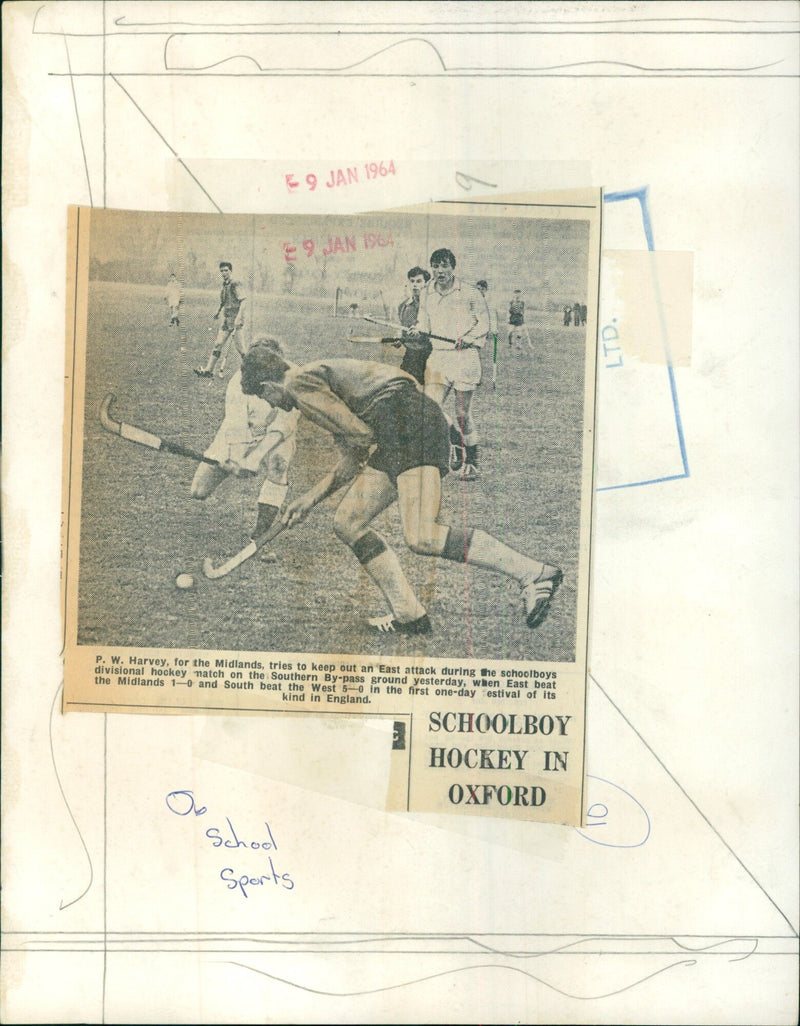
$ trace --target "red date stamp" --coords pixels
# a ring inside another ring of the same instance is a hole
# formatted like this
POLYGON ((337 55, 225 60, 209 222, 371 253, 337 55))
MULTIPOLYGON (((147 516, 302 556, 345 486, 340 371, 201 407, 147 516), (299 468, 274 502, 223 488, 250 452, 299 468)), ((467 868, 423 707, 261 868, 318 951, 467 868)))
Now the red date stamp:
POLYGON ((392 232, 385 233, 366 232, 359 234, 340 236, 328 236, 327 240, 321 244, 311 238, 306 238, 301 241, 299 246, 293 242, 285 241, 281 243, 285 263, 293 263, 297 261, 299 252, 304 253, 306 258, 311 258, 318 252, 327 257, 336 254, 352 253, 361 250, 381 249, 394 245, 392 232))
POLYGON ((304 175, 289 173, 284 175, 286 189, 290 194, 300 190, 315 191, 319 188, 335 188, 352 185, 397 174, 396 164, 394 160, 388 161, 372 161, 361 164, 327 170, 320 176, 313 172, 309 172, 304 175))

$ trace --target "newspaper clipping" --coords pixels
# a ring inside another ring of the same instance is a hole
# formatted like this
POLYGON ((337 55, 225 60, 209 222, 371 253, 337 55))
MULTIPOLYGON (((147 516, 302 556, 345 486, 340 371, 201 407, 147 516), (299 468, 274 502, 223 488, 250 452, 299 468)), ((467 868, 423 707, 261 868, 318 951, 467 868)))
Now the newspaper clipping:
POLYGON ((599 189, 545 195, 516 195, 354 215, 231 216, 72 208, 69 217, 63 556, 65 659, 64 711, 235 714, 379 718, 391 754, 387 809, 501 817, 581 825, 585 816, 585 721, 601 199, 599 189))

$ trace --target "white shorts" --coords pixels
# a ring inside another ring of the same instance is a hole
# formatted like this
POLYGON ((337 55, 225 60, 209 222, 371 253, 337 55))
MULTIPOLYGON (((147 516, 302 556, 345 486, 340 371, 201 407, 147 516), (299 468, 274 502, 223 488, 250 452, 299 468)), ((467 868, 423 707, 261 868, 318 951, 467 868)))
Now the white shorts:
POLYGON ((433 350, 427 361, 425 376, 425 385, 436 385, 440 387, 453 388, 461 392, 473 391, 481 382, 481 366, 479 350, 473 347, 461 350, 433 350))
POLYGON ((237 371, 230 380, 226 391, 225 416, 215 437, 204 454, 223 463, 227 459, 234 460, 250 471, 256 472, 262 463, 266 464, 268 477, 277 483, 284 483, 296 448, 296 427, 299 417, 299 411, 274 410, 272 406, 258 397, 244 395, 241 390, 241 372, 237 371))

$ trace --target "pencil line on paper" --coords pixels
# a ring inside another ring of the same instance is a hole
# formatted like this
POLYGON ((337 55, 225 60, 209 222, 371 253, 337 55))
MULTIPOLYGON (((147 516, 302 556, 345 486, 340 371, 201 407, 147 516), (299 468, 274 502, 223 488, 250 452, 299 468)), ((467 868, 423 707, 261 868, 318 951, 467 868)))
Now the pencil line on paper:
MULTIPOLYGON (((241 31, 234 34, 273 38, 314 36, 342 38, 397 35, 406 37, 408 30, 391 25, 384 28, 368 29, 353 25, 351 32, 345 27, 336 31, 303 26, 296 29, 283 29, 254 26, 255 31, 241 31)), ((424 31, 426 36, 507 36, 513 38, 531 37, 539 41, 539 37, 573 37, 590 36, 596 40, 599 34, 592 30, 529 30, 515 31, 505 28, 462 28, 438 29, 417 25, 417 29, 424 31)), ((650 31, 632 30, 612 30, 600 34, 605 37, 632 36, 641 38, 669 36, 767 36, 798 35, 798 28, 781 29, 703 30, 674 30, 654 29, 650 31)), ((201 26, 184 28, 180 22, 153 31, 111 32, 106 33, 118 39, 180 35, 196 37, 232 34, 223 26, 201 26)), ((33 29, 32 34, 46 36, 62 36, 72 38, 100 38, 103 32, 56 31, 33 29)))
POLYGON ((83 891, 75 898, 67 902, 61 901, 59 905, 59 911, 65 910, 83 898, 92 886, 94 876, 91 856, 82 833, 73 813, 63 787, 59 772, 55 753, 53 737, 53 717, 59 698, 63 690, 63 682, 60 682, 56 690, 51 707, 49 721, 49 741, 51 758, 58 788, 67 810, 69 816, 75 828, 87 859, 89 867, 89 880, 83 891))
POLYGON ((742 868, 758 887, 791 929, 793 936, 797 937, 798 933, 793 924, 760 882, 746 865, 705 814, 629 719, 598 682, 594 675, 590 674, 590 678, 604 696, 639 739, 704 821, 742 868))
MULTIPOLYGON (((274 931, 267 933, 227 931, 118 931, 108 930, 107 934, 113 944, 117 938, 131 938, 131 943, 150 943, 152 938, 166 938, 163 943, 202 943, 211 940, 222 943, 235 940, 244 943, 283 944, 289 950, 300 944, 337 946, 347 944, 380 943, 395 941, 423 940, 427 941, 472 940, 477 937, 548 938, 570 938, 592 941, 665 941, 678 944, 683 950, 696 951, 683 943, 687 940, 719 938, 722 943, 752 941, 756 936, 752 933, 734 936, 729 933, 680 933, 678 942, 675 934, 629 933, 510 933, 504 934, 472 931, 468 934, 426 933, 406 933, 401 931, 382 934, 354 931, 340 931, 333 933, 322 931, 274 931), (290 938, 303 938, 302 942, 290 938)), ((82 930, 3 930, 3 936, 22 936, 55 938, 66 937, 102 938, 102 932, 82 930)), ((787 942, 791 945, 777 954, 796 954, 798 950, 797 938, 784 934, 758 934, 758 940, 787 942)), ((649 949, 644 953, 675 953, 649 949)), ((706 946, 702 946, 697 953, 706 953, 706 946)), ((763 956, 777 952, 759 951, 763 956)), ((447 953, 458 953, 448 949, 447 953)))
POLYGON ((192 170, 174 148, 165 138, 144 111, 137 103, 116 75, 109 75, 110 79, 115 82, 128 98, 131 103, 147 122, 178 163, 182 166, 195 184, 212 205, 218 214, 224 210, 217 203, 192 170))
MULTIPOLYGON (((384 79, 407 79, 420 80, 432 78, 513 79, 539 78, 598 79, 673 79, 690 81, 705 79, 800 79, 800 73, 752 73, 730 72, 696 73, 692 72, 670 73, 636 73, 632 74, 598 73, 587 72, 583 74, 550 72, 544 73, 525 71, 487 72, 471 72, 451 71, 447 74, 424 72, 333 72, 308 69, 301 71, 277 71, 225 72, 182 70, 173 69, 168 71, 150 72, 125 71, 116 73, 127 78, 304 78, 312 79, 318 77, 384 79)), ((74 78, 93 78, 102 77, 102 71, 94 72, 74 72, 74 78)), ((66 77, 66 72, 48 72, 49 77, 66 77)), ((110 72, 108 77, 115 78, 110 72)))
POLYGON ((353 997, 370 995, 399 989, 464 972, 488 969, 516 973, 533 980, 564 996, 579 1000, 591 1001, 618 995, 678 966, 694 966, 698 963, 693 959, 676 961, 613 991, 590 995, 581 995, 566 991, 519 967, 494 964, 490 963, 476 966, 465 966, 386 986, 357 991, 327 991, 309 987, 238 962, 228 962, 230 964, 306 992, 322 996, 337 997, 353 997))
POLYGON ((93 207, 93 198, 87 156, 83 136, 75 87, 74 77, 72 73, 71 61, 68 44, 66 36, 64 36, 64 42, 71 88, 76 117, 76 121, 81 149, 87 181, 87 186, 89 194, 89 205, 93 207))
MULTIPOLYGON (((794 19, 748 19, 692 17, 641 18, 553 20, 470 21, 468 26, 482 29, 488 26, 499 26, 506 28, 542 25, 595 26, 592 31, 596 33, 596 26, 655 23, 660 25, 678 22, 685 24, 700 22, 710 24, 755 25, 795 25, 794 19)), ((326 29, 333 34, 350 26, 360 28, 364 24, 357 22, 226 22, 138 22, 128 21, 124 14, 114 20, 114 25, 123 28, 174 26, 180 25, 190 28, 220 29, 241 28, 283 28, 312 26, 319 29, 326 29)), ((452 23, 444 21, 417 22, 419 27, 426 29, 442 26, 445 32, 452 23)), ((375 22, 378 27, 394 26, 398 22, 375 22)), ((687 33, 695 33, 695 29, 687 29, 687 33)))
POLYGON ((106 20, 106 0, 102 1, 102 70, 103 74, 102 95, 102 118, 103 130, 102 134, 103 144, 103 207, 107 207, 107 90, 107 43, 106 20))
MULTIPOLYGON (((339 66, 322 68, 316 67, 310 70, 325 72, 336 73, 340 71, 349 71, 377 58, 391 50, 401 47, 408 48, 409 45, 420 44, 432 51, 443 71, 451 70, 447 65, 439 49, 431 41, 421 37, 412 36, 391 43, 367 54, 363 57, 353 62, 339 66)), ((209 70, 231 61, 242 59, 252 61, 260 71, 271 70, 301 70, 293 67, 264 68, 253 55, 243 53, 228 56, 204 66, 193 67, 189 70, 198 71, 209 70)), ((174 65, 170 65, 167 60, 167 49, 170 39, 165 42, 164 57, 165 68, 169 70, 185 70, 174 65)))
POLYGON ((102 981, 102 1014, 101 1021, 104 1025, 106 1021, 107 962, 108 957, 107 887, 108 843, 108 775, 107 740, 108 715, 104 713, 103 718, 103 958, 102 981))

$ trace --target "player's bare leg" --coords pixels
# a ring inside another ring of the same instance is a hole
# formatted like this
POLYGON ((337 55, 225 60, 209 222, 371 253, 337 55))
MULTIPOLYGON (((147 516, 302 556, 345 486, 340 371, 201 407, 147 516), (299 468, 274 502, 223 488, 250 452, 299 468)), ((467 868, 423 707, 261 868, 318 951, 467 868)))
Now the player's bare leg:
POLYGON ((352 483, 336 512, 333 525, 338 538, 350 547, 366 572, 382 593, 391 611, 391 616, 371 623, 379 630, 424 633, 431 629, 425 611, 406 578, 396 554, 370 525, 374 518, 395 501, 397 494, 386 474, 367 466, 352 483))
POLYGON ((424 388, 424 394, 435 401, 442 409, 449 426, 450 453, 449 464, 451 472, 456 473, 462 470, 464 463, 463 431, 450 417, 444 410, 444 404, 453 386, 438 376, 434 376, 426 371, 426 378, 424 388))
POLYGON ((227 331, 223 325, 219 330, 211 353, 205 365, 195 369, 195 373, 200 377, 208 378, 212 377, 215 368, 221 356, 226 343, 233 332, 227 331))
POLYGON ((462 478, 466 481, 473 481, 478 479, 478 446, 479 438, 476 425, 471 413, 471 402, 473 395, 473 391, 461 391, 455 390, 455 403, 459 429, 463 448, 463 456, 462 467, 455 469, 460 470, 462 478))
POLYGON ((441 497, 441 481, 438 467, 416 467, 400 475, 397 482, 398 503, 406 541, 411 549, 421 555, 438 556, 456 562, 464 562, 511 576, 520 583, 528 627, 536 627, 545 618, 553 595, 561 583, 562 573, 559 568, 527 557, 482 530, 449 527, 438 522, 441 497))
MULTIPOLYGON (((254 539, 263 535, 272 525, 285 502, 288 491, 288 477, 289 461, 279 452, 274 450, 270 454, 267 467, 267 475, 259 492, 256 523, 251 536, 254 539)), ((262 549, 260 557, 262 561, 271 562, 276 560, 275 553, 270 549, 262 549)))
POLYGON ((451 389, 451 385, 439 377, 432 377, 426 370, 426 378, 423 393, 433 399, 441 408, 448 396, 451 389))
POLYGON ((205 500, 211 494, 228 475, 226 471, 220 467, 202 463, 197 466, 191 486, 190 494, 193 499, 205 500))

